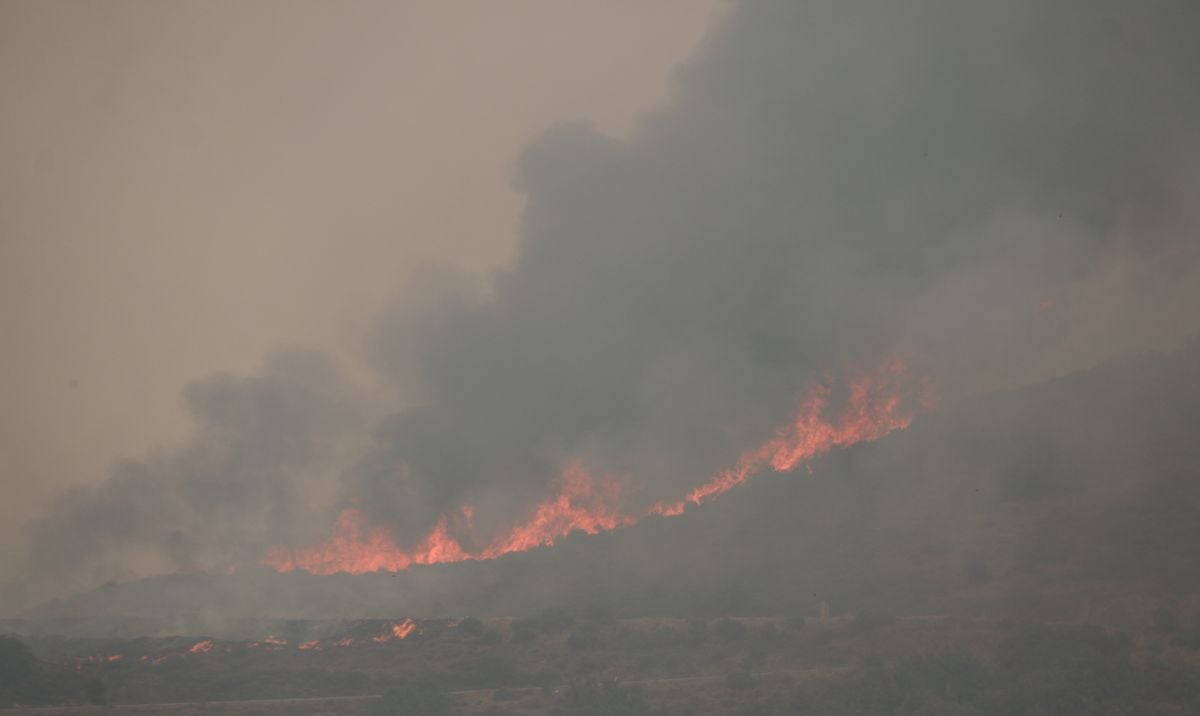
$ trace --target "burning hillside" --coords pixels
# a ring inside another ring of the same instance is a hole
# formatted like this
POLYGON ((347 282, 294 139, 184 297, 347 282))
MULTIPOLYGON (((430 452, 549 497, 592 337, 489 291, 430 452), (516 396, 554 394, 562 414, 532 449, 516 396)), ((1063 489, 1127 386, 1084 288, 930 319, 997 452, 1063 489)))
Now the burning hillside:
POLYGON ((560 537, 553 548, 511 552, 502 558, 416 566, 402 571, 323 575, 252 566, 234 573, 182 573, 108 586, 39 608, 35 623, 13 629, 90 635, 195 633, 224 638, 271 635, 297 645, 316 639, 326 652, 347 636, 368 641, 391 634, 402 618, 374 624, 360 633, 335 624, 318 633, 286 633, 288 619, 442 614, 511 615, 556 605, 606 602, 633 614, 777 613, 822 601, 877 609, 1072 620, 1084 612, 1125 625, 1145 624, 1156 604, 1145 591, 1200 590, 1188 552, 1177 548, 1196 539, 1196 484, 1187 471, 1147 472, 1146 464, 1200 464, 1193 435, 1182 429, 1196 412, 1200 345, 1169 357, 1147 356, 1013 393, 989 395, 940 409, 891 436, 811 458, 815 474, 794 479, 752 481, 702 509, 688 509, 672 519, 642 519, 628 528, 560 537), (713 579, 731 586, 712 591, 713 579))
MULTIPOLYGON (((183 391, 195 430, 171 446, 118 462, 104 480, 77 480, 32 523, 17 585, 31 603, 136 575, 258 569, 314 575, 457 572, 453 565, 494 564, 514 569, 581 540, 622 542, 630 532, 672 540, 662 523, 688 522, 705 503, 735 501, 757 474, 813 471, 906 428, 931 402, 931 384, 947 407, 969 396, 1034 384, 1136 349, 1177 347, 1199 327, 1200 243, 1195 242, 1198 120, 1196 7, 1186 4, 1016 0, 987 6, 938 0, 928 4, 746 2, 727 13, 680 72, 670 100, 620 137, 579 124, 551 125, 514 155, 512 179, 524 202, 505 263, 461 277, 414 268, 394 302, 358 319, 365 356, 301 349, 273 352, 256 373, 213 373, 183 391), (912 363, 886 355, 890 349, 911 352, 912 363)), ((633 563, 630 589, 657 574, 633 563)), ((481 566, 495 585, 518 579, 481 566)))
POLYGON ((904 359, 889 358, 872 369, 847 375, 842 385, 831 379, 812 383, 801 396, 794 419, 776 430, 774 437, 740 456, 733 467, 723 470, 678 501, 656 503, 640 510, 631 508, 632 496, 628 481, 608 476, 594 477, 581 463, 571 463, 551 486, 555 494, 534 506, 528 519, 486 542, 487 546, 472 551, 462 545, 473 541, 471 526, 476 507, 463 503, 455 516, 441 516, 426 537, 408 550, 397 544, 387 527, 364 525, 364 517, 358 509, 347 508, 339 515, 333 537, 321 546, 302 549, 272 548, 262 563, 280 571, 303 569, 314 574, 351 573, 404 570, 411 566, 488 559, 553 544, 557 539, 576 531, 593 534, 635 524, 643 515, 654 514, 668 517, 681 514, 689 503, 695 505, 729 491, 765 469, 786 473, 827 452, 878 439, 909 425, 917 408, 932 406, 932 395, 928 383, 915 377, 904 359), (840 405, 833 403, 839 390, 845 394, 840 405))

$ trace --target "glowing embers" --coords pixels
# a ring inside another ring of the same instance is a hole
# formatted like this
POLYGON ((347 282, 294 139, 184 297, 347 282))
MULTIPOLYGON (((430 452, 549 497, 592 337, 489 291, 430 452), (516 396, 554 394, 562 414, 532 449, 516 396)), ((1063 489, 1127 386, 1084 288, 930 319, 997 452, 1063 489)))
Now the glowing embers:
POLYGON ((118 653, 104 655, 91 655, 83 657, 77 657, 73 658, 75 671, 82 670, 84 666, 90 666, 107 664, 111 664, 122 660, 125 655, 118 653))
POLYGON ((402 640, 409 636, 416 628, 416 623, 411 619, 405 619, 403 622, 391 624, 386 631, 372 638, 375 643, 385 643, 394 639, 402 640))
MULTIPOLYGON (((142 654, 138 658, 138 662, 159 665, 178 659, 193 657, 203 657, 215 653, 228 651, 228 645, 217 648, 217 643, 212 639, 202 639, 182 648, 176 648, 166 652, 142 654)), ((105 658, 109 662, 117 662, 123 660, 123 655, 115 654, 105 658)))

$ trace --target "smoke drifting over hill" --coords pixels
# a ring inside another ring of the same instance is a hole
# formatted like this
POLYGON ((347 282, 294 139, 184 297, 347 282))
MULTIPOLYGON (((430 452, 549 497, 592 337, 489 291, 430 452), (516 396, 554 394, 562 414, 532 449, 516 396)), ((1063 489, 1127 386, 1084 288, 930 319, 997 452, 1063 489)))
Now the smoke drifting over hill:
MULTIPOLYGON (((829 376, 854 375, 898 354, 906 357, 915 396, 928 379, 945 401, 991 388, 1019 385, 1136 348, 1171 346, 1199 326, 1200 83, 1199 5, 1171 2, 947 2, 750 2, 736 8, 679 74, 675 101, 622 143, 578 125, 553 129, 526 150, 516 179, 529 198, 517 261, 478 296, 451 292, 430 311, 385 313, 377 323, 374 360, 405 392, 409 407, 368 428, 360 399, 316 358, 289 355, 271 362, 258 377, 202 379, 187 390, 199 426, 191 443, 117 469, 108 484, 66 495, 31 531, 31 579, 69 587, 150 569, 216 569, 259 562, 270 548, 305 549, 328 538, 338 513, 349 506, 401 545, 417 544, 442 520, 468 551, 527 518, 573 464, 621 481, 634 511, 687 494, 791 421, 806 387, 829 376)), ((849 399, 844 385, 831 397, 835 410, 849 399)))

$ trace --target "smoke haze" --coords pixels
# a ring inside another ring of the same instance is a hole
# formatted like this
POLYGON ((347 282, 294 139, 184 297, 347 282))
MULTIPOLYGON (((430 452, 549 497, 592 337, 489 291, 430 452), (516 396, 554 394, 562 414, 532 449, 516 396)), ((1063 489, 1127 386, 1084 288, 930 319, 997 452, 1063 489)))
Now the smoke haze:
POLYGON ((184 395, 196 429, 181 445, 117 467, 105 483, 68 492, 28 530, 30 566, 26 579, 45 594, 141 573, 255 565, 270 546, 305 547, 327 538, 339 511, 351 505, 407 545, 427 534, 438 519, 475 505, 473 530, 486 535, 519 521, 575 460, 599 475, 618 475, 640 506, 684 494, 786 423, 810 383, 901 354, 947 405, 984 391, 1022 386, 1135 350, 1176 348, 1200 327, 1200 252, 1196 240, 1200 158, 1200 52, 1194 40, 1200 9, 1190 3, 1018 2, 982 5, 951 2, 747 3, 732 8, 677 73, 672 101, 619 139, 581 123, 551 127, 522 152, 514 177, 525 202, 515 259, 484 288, 434 271, 398 291, 416 298, 372 311, 368 358, 387 388, 366 390, 318 355, 279 353, 252 377, 218 376, 192 383, 184 395))

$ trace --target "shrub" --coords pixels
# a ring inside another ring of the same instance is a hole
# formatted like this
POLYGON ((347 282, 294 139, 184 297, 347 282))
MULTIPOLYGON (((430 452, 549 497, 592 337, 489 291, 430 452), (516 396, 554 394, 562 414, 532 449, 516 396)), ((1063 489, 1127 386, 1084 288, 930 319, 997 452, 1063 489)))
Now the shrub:
POLYGON ((1153 617, 1153 626, 1154 630, 1165 633, 1174 633, 1180 630, 1180 620, 1175 612, 1165 607, 1160 607, 1154 610, 1153 617))
POLYGON ((794 634, 803 632, 807 627, 807 619, 803 616, 794 616, 787 619, 784 623, 783 627, 785 631, 794 634))
POLYGON ((491 652, 471 653, 454 663, 450 673, 454 675, 451 680, 456 684, 460 684, 464 687, 494 687, 504 685, 510 685, 523 681, 522 674, 513 660, 503 658, 491 652))
POLYGON ((562 632, 574 624, 575 619, 562 608, 547 608, 538 614, 535 620, 538 629, 545 634, 551 635, 562 632))
POLYGON ((84 697, 87 703, 92 705, 103 706, 108 705, 108 697, 106 685, 97 678, 90 678, 84 684, 84 697))
POLYGON ((588 606, 585 612, 584 616, 586 620, 592 623, 605 626, 614 624, 616 621, 615 611, 610 605, 601 603, 595 603, 588 606))
POLYGON ((441 693, 436 682, 428 678, 414 678, 399 683, 388 689, 378 701, 374 703, 368 712, 369 716, 446 716, 451 713, 451 703, 448 697, 441 693))
POLYGON ((757 679, 750 673, 743 671, 735 671, 727 674, 725 681, 728 688, 736 690, 744 690, 754 688, 757 684, 757 679))
POLYGON ((515 643, 527 643, 536 639, 539 633, 538 625, 532 619, 517 619, 512 622, 511 628, 512 632, 512 641, 515 643))
POLYGON ((984 559, 978 557, 974 557, 966 560, 964 564, 964 574, 968 582, 973 585, 980 585, 988 583, 991 577, 990 568, 988 564, 984 559))
POLYGON ((970 656, 951 652, 945 653, 918 655, 903 659, 895 666, 893 680, 898 690, 906 693, 923 692, 931 694, 942 700, 956 701, 974 698, 988 687, 989 676, 986 665, 970 656))
POLYGON ((739 641, 744 637, 747 631, 747 627, 739 621, 729 618, 724 618, 717 621, 713 626, 711 630, 714 636, 725 641, 739 641))
POLYGON ((586 650, 597 649, 602 645, 602 641, 599 628, 590 623, 582 625, 574 630, 569 636, 566 641, 567 646, 572 649, 579 650, 586 650))
POLYGON ((4 635, 0 637, 0 706, 15 703, 29 703, 35 700, 34 696, 35 686, 39 676, 36 660, 27 646, 16 637, 4 635))
POLYGON ((614 680, 604 680, 587 679, 570 683, 564 693, 562 702, 553 712, 561 716, 641 716, 650 712, 646 702, 640 691, 622 687, 614 680))
POLYGON ((852 625, 853 630, 859 633, 871 633, 892 625, 896 622, 896 616, 888 612, 868 610, 862 610, 855 615, 852 625))
POLYGON ((476 638, 483 636, 485 632, 485 627, 482 621, 474 617, 468 617, 463 619, 459 622, 457 627, 459 634, 465 637, 476 638))

